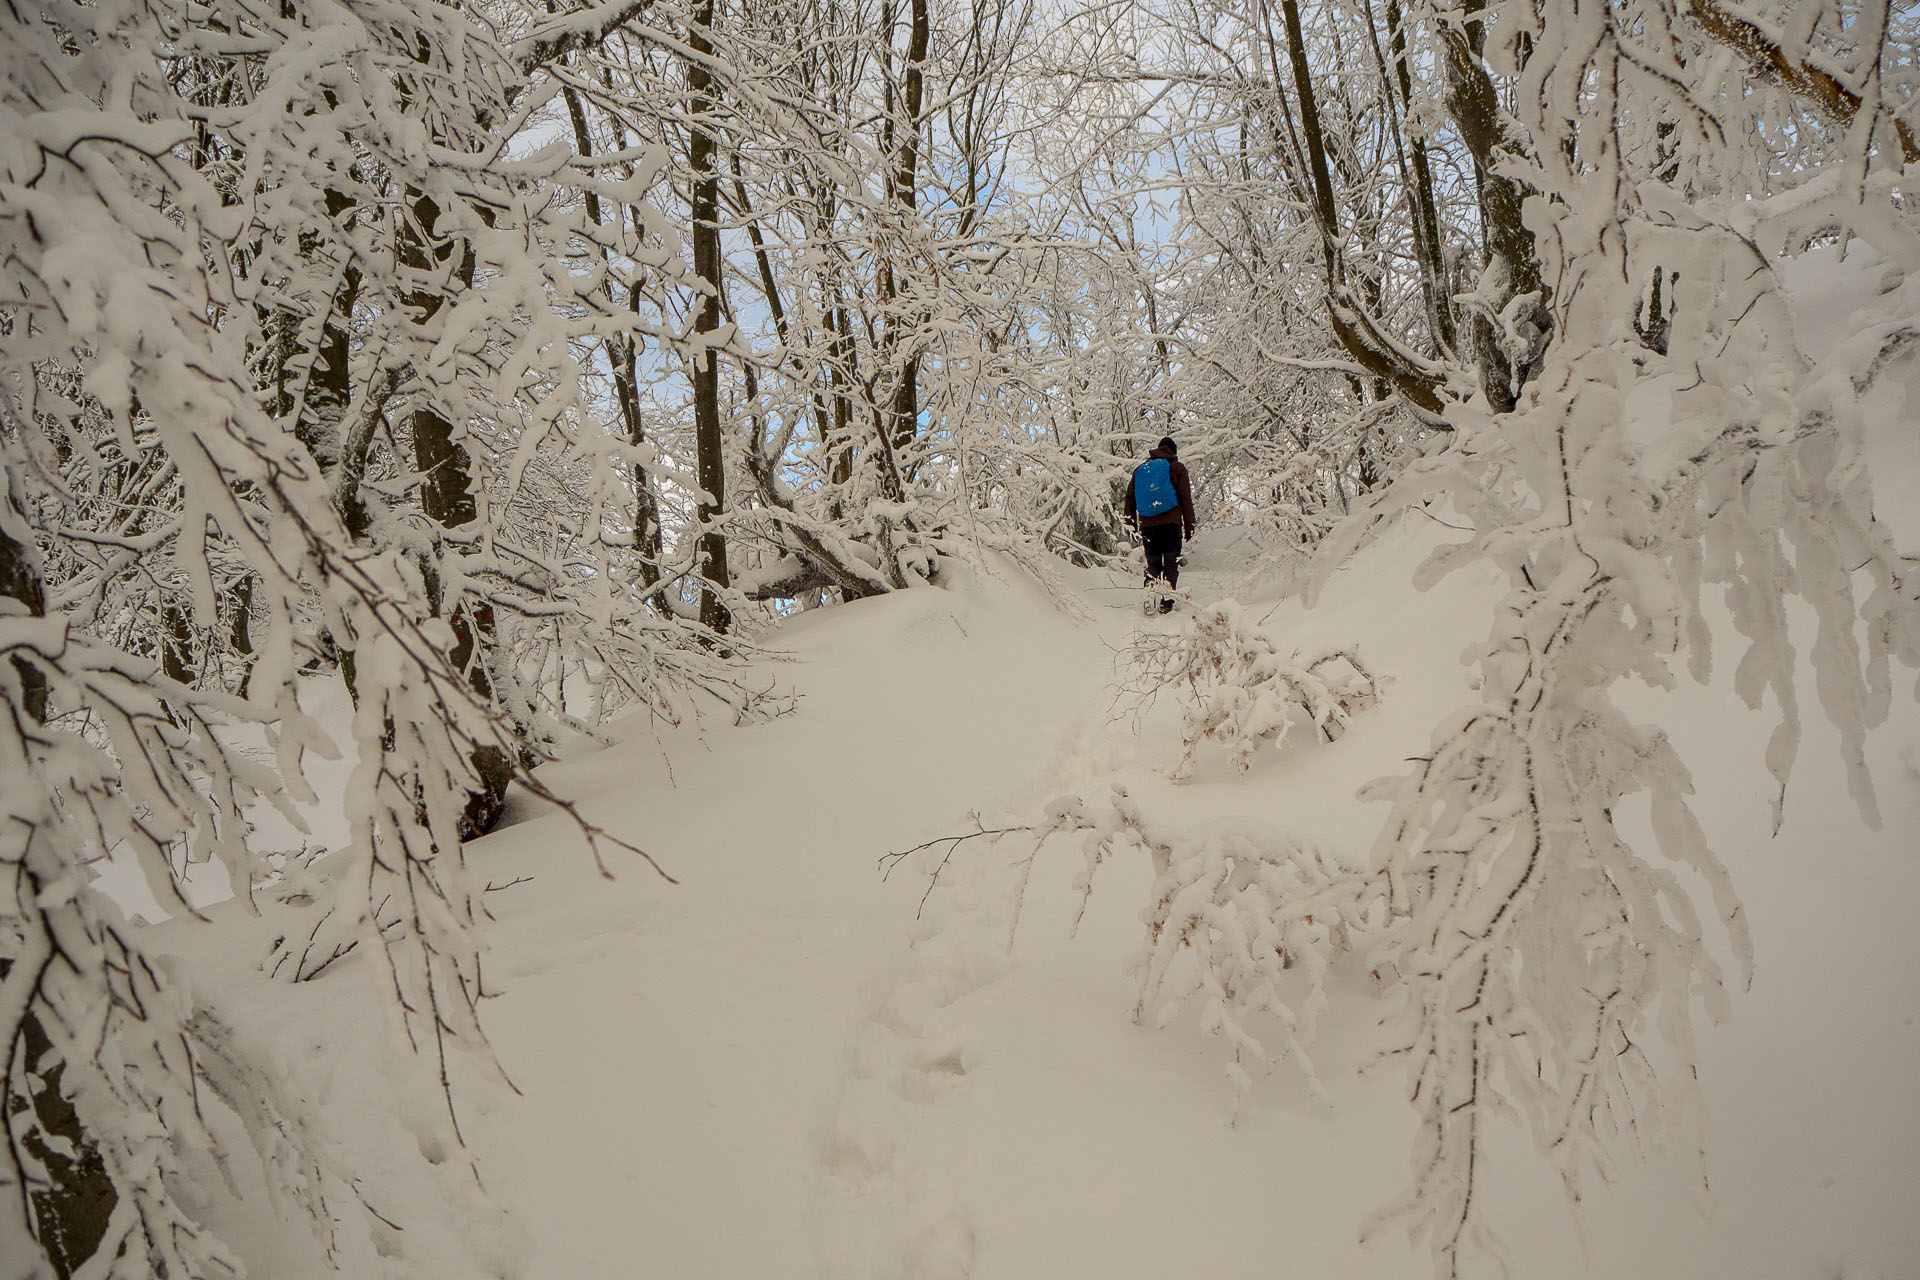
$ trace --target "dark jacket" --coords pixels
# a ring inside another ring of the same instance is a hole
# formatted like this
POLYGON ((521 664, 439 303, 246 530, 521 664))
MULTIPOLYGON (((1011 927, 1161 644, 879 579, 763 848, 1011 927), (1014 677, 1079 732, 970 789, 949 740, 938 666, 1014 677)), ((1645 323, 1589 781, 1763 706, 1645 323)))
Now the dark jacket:
POLYGON ((1172 484, 1179 503, 1175 509, 1142 519, 1137 517, 1134 481, 1130 476, 1126 489, 1124 515, 1129 522, 1137 522, 1142 529, 1164 526, 1177 521, 1181 524, 1185 538, 1192 538, 1196 524, 1187 468, 1172 454, 1156 446, 1148 455, 1148 459, 1163 458, 1169 461, 1172 484))

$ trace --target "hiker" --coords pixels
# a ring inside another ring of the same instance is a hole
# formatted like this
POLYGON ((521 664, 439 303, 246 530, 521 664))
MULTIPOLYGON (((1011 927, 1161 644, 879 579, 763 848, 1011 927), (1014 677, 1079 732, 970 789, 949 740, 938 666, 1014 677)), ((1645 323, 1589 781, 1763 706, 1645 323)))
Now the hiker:
POLYGON ((1146 558, 1144 585, 1151 586, 1157 577, 1165 582, 1164 593, 1157 604, 1160 613, 1169 613, 1175 605, 1171 593, 1176 589, 1183 534, 1191 539, 1196 525, 1187 470, 1177 457, 1177 445, 1171 437, 1164 437, 1134 472, 1124 503, 1125 518, 1139 527, 1146 558))

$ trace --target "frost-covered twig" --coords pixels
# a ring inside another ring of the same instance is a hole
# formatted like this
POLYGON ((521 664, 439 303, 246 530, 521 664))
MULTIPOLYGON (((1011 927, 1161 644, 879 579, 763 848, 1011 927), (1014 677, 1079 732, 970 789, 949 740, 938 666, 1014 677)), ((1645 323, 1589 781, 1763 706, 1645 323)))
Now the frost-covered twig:
POLYGON ((929 874, 927 888, 923 893, 916 911, 916 919, 920 916, 954 853, 961 845, 971 840, 985 838, 991 843, 1008 834, 1031 832, 1037 829, 1032 825, 986 828, 977 813, 969 815, 975 825, 975 830, 952 835, 940 836, 906 849, 885 854, 879 860, 883 881, 890 877, 892 871, 915 854, 945 845, 945 850, 929 874))
MULTIPOLYGON (((1732 877, 1688 808, 1689 773, 1665 731, 1625 716, 1615 690, 1630 679, 1667 689, 1681 654, 1697 680, 1709 679, 1716 621, 1702 606, 1702 588, 1719 583, 1745 646, 1732 685, 1756 709, 1770 696, 1779 717, 1766 753, 1777 824, 1800 737, 1800 665, 1810 663, 1862 816, 1877 822, 1864 736, 1887 712, 1891 661, 1920 666, 1920 610, 1902 593, 1895 549, 1872 516, 1853 373, 1878 357, 1878 341, 1839 351, 1824 370, 1794 351, 1789 312, 1772 264, 1752 241, 1649 183, 1617 189, 1619 205, 1589 200, 1552 206, 1556 306, 1566 311, 1530 398, 1511 414, 1462 419, 1458 450, 1416 464, 1393 491, 1407 505, 1443 492, 1474 534, 1433 552, 1417 584, 1469 563, 1497 564, 1510 585, 1481 658, 1482 700, 1447 721, 1410 774, 1373 792, 1395 804, 1376 851, 1404 922, 1381 955, 1403 978, 1389 1059, 1403 1062, 1420 1124, 1411 1186, 1369 1224, 1401 1223, 1427 1241, 1448 1276, 1474 1254, 1499 1252, 1483 1204, 1490 1118, 1516 1107, 1578 1206, 1589 1169, 1607 1177, 1616 1155, 1688 1130, 1701 1108, 1692 1026, 1696 1003, 1717 1019, 1749 976, 1754 956, 1732 877), (1628 323, 1638 262, 1660 263, 1678 278, 1677 321, 1665 353, 1644 349, 1628 323), (1688 443, 1677 463, 1651 467, 1625 428, 1637 415, 1656 415, 1666 441, 1688 443), (1640 848, 1621 827, 1630 796, 1650 801, 1653 841, 1640 848), (1800 653, 1785 602, 1797 594, 1819 623, 1810 653, 1800 653), (1721 928, 1710 935, 1693 884, 1703 885, 1721 928)), ((1610 123, 1598 113, 1584 120, 1600 137, 1610 123)), ((1545 185, 1564 156, 1543 157, 1545 185)))
POLYGON ((1129 676, 1120 703, 1137 711, 1168 687, 1178 687, 1183 700, 1182 757, 1172 774, 1177 781, 1192 776, 1201 742, 1212 740, 1225 745, 1240 773, 1247 773, 1260 746, 1273 740, 1284 744, 1293 730, 1311 731, 1318 742, 1338 739, 1353 713, 1375 702, 1378 685, 1352 650, 1336 650, 1307 661, 1282 655, 1272 640, 1249 621, 1238 602, 1228 599, 1195 609, 1173 636, 1139 634, 1121 657, 1129 676))
MULTIPOLYGON (((1073 884, 1082 897, 1072 928, 1079 929, 1098 869, 1110 858, 1143 851, 1157 874, 1142 919, 1147 929, 1128 967, 1136 982, 1135 1018, 1166 1026, 1185 1008, 1198 1004, 1202 1030, 1228 1040, 1232 1055, 1226 1067, 1237 1106, 1253 1083, 1252 1065, 1280 1057, 1295 1066, 1315 1100, 1328 1101, 1308 1052, 1327 1001, 1326 982, 1333 964, 1355 952, 1355 934, 1377 932, 1389 924, 1386 878, 1345 865, 1300 834, 1248 819, 1219 819, 1191 830, 1175 830, 1147 816, 1123 786, 1116 783, 1100 805, 1065 795, 1048 804, 1037 823, 988 828, 974 815, 975 830, 939 837, 881 857, 887 873, 916 853, 944 847, 920 902, 923 908, 949 861, 966 842, 1027 833, 1035 838, 1031 859, 1052 836, 1081 834, 1084 865, 1073 884)), ((1015 902, 1011 928, 1018 928, 1020 903, 1015 902)))
POLYGON ((1356 951, 1356 936, 1376 933, 1389 925, 1385 877, 1348 865, 1306 837, 1264 822, 1231 817, 1183 831, 1151 819, 1121 785, 1115 784, 1099 805, 1068 795, 1047 805, 1045 820, 1032 828, 1042 840, 1054 834, 1081 834, 1085 865, 1075 881, 1082 903, 1073 925, 1077 931, 1099 868, 1113 856, 1144 852, 1157 874, 1142 918, 1146 932, 1129 968, 1137 983, 1134 1016, 1164 1027, 1184 1009, 1198 1004, 1201 1029, 1227 1039, 1236 1108, 1253 1083, 1252 1065, 1281 1057, 1296 1068, 1316 1101, 1329 1101, 1309 1055, 1320 1016, 1327 1006, 1327 979, 1334 965, 1356 951))

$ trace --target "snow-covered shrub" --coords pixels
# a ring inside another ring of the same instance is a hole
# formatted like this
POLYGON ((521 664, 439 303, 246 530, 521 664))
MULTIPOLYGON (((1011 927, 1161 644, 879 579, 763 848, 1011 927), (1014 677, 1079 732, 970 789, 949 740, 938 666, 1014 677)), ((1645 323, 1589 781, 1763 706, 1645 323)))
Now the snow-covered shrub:
POLYGON ((1177 685, 1183 702, 1182 757, 1171 776, 1180 780, 1192 776, 1202 742, 1221 743, 1241 773, 1247 773, 1263 743, 1330 742, 1341 736, 1352 714, 1376 699, 1375 679, 1353 653, 1341 649, 1304 661, 1296 654, 1283 654, 1271 638, 1257 628, 1238 601, 1227 599, 1195 610, 1173 637, 1143 635, 1136 639, 1128 654, 1141 700, 1149 699, 1163 687, 1177 685))
MULTIPOLYGON (((206 1227, 201 1194, 230 1156, 199 1110, 208 1089, 231 1091, 247 1137, 270 1166, 307 1169, 324 1114, 279 1110, 239 1036, 207 1050, 211 1014, 94 882, 107 858, 138 865, 164 908, 188 916, 179 868, 217 857, 244 901, 257 871, 246 815, 257 804, 317 803, 307 768, 339 747, 299 703, 302 666, 351 661, 358 765, 345 796, 351 839, 334 864, 332 904, 388 995, 392 1024, 422 1051, 425 1079, 447 1084, 462 1064, 493 1065, 479 1028, 481 894, 459 854, 475 797, 498 799, 528 744, 497 679, 493 616, 591 618, 573 652, 649 700, 664 635, 624 623, 635 602, 606 571, 606 518, 546 540, 533 526, 555 511, 528 478, 544 440, 577 422, 581 342, 609 327, 571 266, 585 225, 570 201, 546 198, 564 163, 550 156, 510 175, 489 168, 524 122, 529 76, 599 28, 514 26, 530 43, 503 44, 498 20, 455 5, 53 2, 0 12, 0 243, 7 289, 0 315, 0 963, 0 1120, 0 1274, 47 1275, 71 1200, 19 1152, 62 1136, 10 1104, 58 1085, 111 1185, 110 1223, 97 1249, 59 1263, 90 1275, 227 1276, 239 1265, 206 1227), (272 743, 272 763, 251 762, 234 744, 240 732, 272 743), (25 1061, 29 1025, 47 1042, 25 1061)), ((459 1141, 450 1092, 421 1115, 459 1141)), ((315 1227, 351 1230, 369 1221, 313 1209, 315 1227)), ((675 664, 706 665, 698 645, 676 647, 675 664)), ((631 262, 642 247, 595 240, 631 262)))
POLYGON ((1057 832, 1083 833, 1084 868, 1075 885, 1090 894, 1094 874, 1109 857, 1128 850, 1145 851, 1157 874, 1142 918, 1147 930, 1129 966, 1138 986, 1134 1016, 1163 1026, 1197 1003, 1202 1030, 1227 1039, 1233 1051, 1227 1070, 1238 1100, 1253 1083, 1248 1065, 1283 1058, 1298 1068, 1316 1099, 1327 1100, 1309 1055, 1320 1015, 1327 1006, 1326 979, 1336 960, 1353 953, 1355 934, 1387 924, 1386 884, 1381 876, 1345 865, 1299 834, 1252 819, 1225 818, 1180 831, 1149 818, 1121 785, 1115 784, 1105 805, 1092 807, 1077 797, 1063 797, 1049 805, 1042 837, 1057 832))
MULTIPOLYGON (((1586 96, 1582 58, 1534 59, 1544 84, 1526 101, 1578 103, 1576 118, 1531 120, 1566 146, 1540 146, 1528 222, 1539 227, 1555 329, 1534 380, 1509 413, 1457 405, 1454 447, 1413 464, 1390 493, 1328 542, 1322 572, 1330 573, 1385 510, 1445 500, 1467 535, 1430 556, 1415 585, 1465 566, 1496 565, 1509 585, 1479 656, 1479 698, 1437 727, 1427 752, 1376 794, 1395 803, 1374 851, 1404 922, 1386 952, 1402 976, 1387 1058, 1406 1063, 1408 1096, 1420 1117, 1412 1186, 1377 1218, 1425 1239, 1449 1277, 1468 1256, 1499 1252, 1484 1215, 1487 1119, 1517 1110, 1577 1206, 1586 1177, 1700 1108, 1693 1011, 1721 1018, 1752 973, 1752 950, 1733 880, 1688 810, 1689 772, 1660 725, 1631 720, 1618 701, 1623 686, 1673 687, 1681 664, 1700 682, 1711 676, 1714 639, 1743 638, 1733 688, 1755 709, 1769 701, 1779 717, 1765 757, 1779 811, 1799 743, 1802 666, 1839 733, 1851 790, 1867 822, 1878 820, 1864 755, 1865 734, 1888 714, 1894 663, 1920 668, 1920 619, 1908 571, 1873 508, 1861 399, 1914 332, 1911 282, 1853 317, 1862 337, 1817 359, 1802 348, 1779 271, 1784 246, 1849 219, 1904 267, 1920 264, 1920 242, 1866 181, 1842 190, 1830 182, 1744 205, 1736 220, 1634 171, 1613 148, 1617 83, 1586 96), (1665 350, 1647 347, 1633 325, 1637 283, 1657 268, 1678 281, 1665 350), (1653 839, 1635 843, 1620 817, 1640 797, 1650 802, 1653 839), (1790 609, 1818 623, 1810 650, 1801 653, 1790 609), (1707 602, 1717 586, 1732 626, 1707 602)), ((1600 41, 1585 52, 1619 76, 1618 27, 1596 35, 1555 11, 1554 38, 1600 41)))

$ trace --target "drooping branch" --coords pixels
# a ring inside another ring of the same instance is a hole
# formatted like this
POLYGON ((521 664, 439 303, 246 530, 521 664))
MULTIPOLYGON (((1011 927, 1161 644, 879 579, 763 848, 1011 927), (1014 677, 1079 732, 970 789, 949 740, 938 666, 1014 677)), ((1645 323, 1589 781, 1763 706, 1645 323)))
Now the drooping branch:
POLYGON ((530 75, 574 52, 594 48, 622 26, 650 8, 654 0, 612 0, 604 4, 560 16, 541 24, 513 46, 510 57, 522 75, 530 75))
MULTIPOLYGON (((1835 75, 1788 54, 1778 39, 1754 19, 1734 13, 1712 0, 1689 0, 1688 10, 1706 34, 1743 56, 1756 76, 1778 84, 1797 95, 1809 99, 1827 119, 1842 127, 1850 125, 1863 105, 1861 96, 1843 85, 1835 75)), ((1910 165, 1920 160, 1920 145, 1906 123, 1894 117, 1890 120, 1900 146, 1903 162, 1910 165)))
POLYGON ((1337 338, 1353 358, 1370 373, 1387 381, 1403 399, 1420 412, 1424 423, 1437 429, 1452 429, 1442 416, 1444 406, 1439 391, 1444 379, 1430 369, 1417 366, 1397 344, 1389 344, 1367 316, 1344 297, 1330 295, 1326 304, 1329 321, 1337 338))

